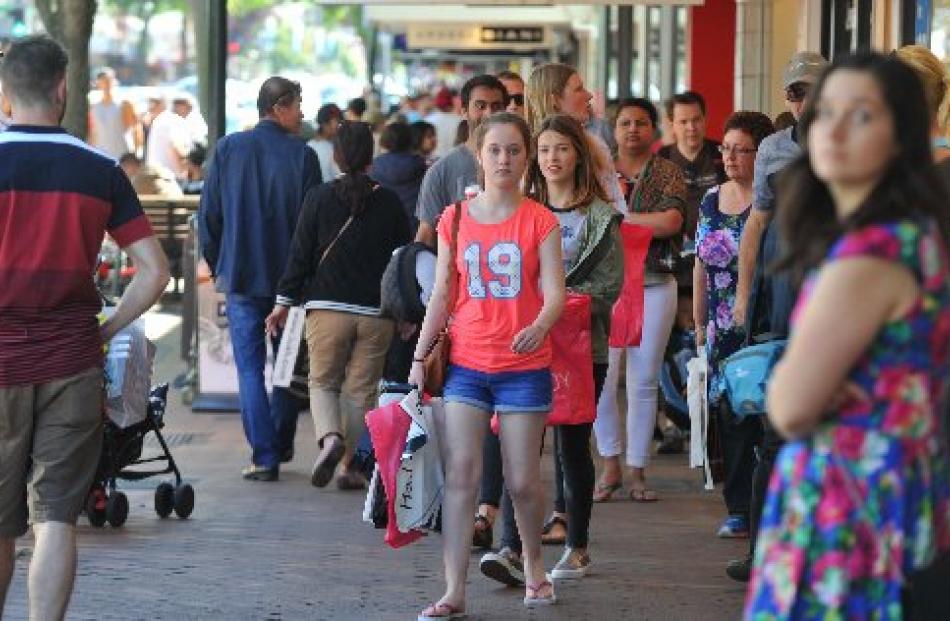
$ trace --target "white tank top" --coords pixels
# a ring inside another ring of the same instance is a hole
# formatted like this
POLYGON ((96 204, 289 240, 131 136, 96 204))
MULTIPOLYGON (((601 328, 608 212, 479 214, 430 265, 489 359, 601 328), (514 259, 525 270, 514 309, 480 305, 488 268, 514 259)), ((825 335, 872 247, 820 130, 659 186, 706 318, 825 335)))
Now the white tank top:
POLYGON ((92 145, 117 159, 131 150, 127 138, 127 131, 123 122, 121 106, 114 102, 107 103, 101 102, 93 104, 90 108, 94 129, 92 145))

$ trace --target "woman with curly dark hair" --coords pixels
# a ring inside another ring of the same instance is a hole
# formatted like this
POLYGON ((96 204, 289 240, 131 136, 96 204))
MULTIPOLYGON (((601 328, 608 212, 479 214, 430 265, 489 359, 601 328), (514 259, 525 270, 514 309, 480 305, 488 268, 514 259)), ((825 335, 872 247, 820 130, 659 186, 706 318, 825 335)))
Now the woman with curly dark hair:
POLYGON ((752 205, 754 164, 757 149, 762 140, 775 130, 769 117, 759 112, 740 111, 733 114, 725 123, 723 143, 719 147, 728 181, 710 189, 701 202, 696 238, 697 257, 693 273, 693 310, 697 349, 704 348, 709 365, 709 398, 711 407, 718 413, 726 478, 723 491, 729 515, 718 531, 718 536, 729 538, 748 537, 752 474, 755 463, 754 446, 761 429, 760 422, 755 418, 738 419, 729 413, 718 392, 719 365, 727 357, 741 348, 745 340, 744 327, 733 323, 733 312, 737 291, 739 241, 752 205))

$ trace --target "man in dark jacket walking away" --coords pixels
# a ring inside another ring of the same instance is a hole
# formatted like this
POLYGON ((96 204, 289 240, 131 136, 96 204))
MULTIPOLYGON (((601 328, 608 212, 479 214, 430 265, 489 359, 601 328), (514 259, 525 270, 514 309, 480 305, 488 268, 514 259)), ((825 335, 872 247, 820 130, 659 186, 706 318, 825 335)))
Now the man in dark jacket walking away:
POLYGON ((241 472, 246 480, 274 481, 278 478, 279 462, 291 460, 299 403, 286 389, 275 387, 269 403, 264 381, 266 353, 264 321, 274 304, 277 284, 286 265, 291 241, 306 191, 322 182, 319 160, 298 136, 302 121, 300 84, 277 76, 267 79, 261 87, 257 104, 261 120, 254 129, 229 135, 219 141, 206 178, 199 211, 199 231, 203 254, 212 272, 217 290, 226 294, 228 319, 239 383, 241 415, 247 439, 252 448, 252 463, 241 472))

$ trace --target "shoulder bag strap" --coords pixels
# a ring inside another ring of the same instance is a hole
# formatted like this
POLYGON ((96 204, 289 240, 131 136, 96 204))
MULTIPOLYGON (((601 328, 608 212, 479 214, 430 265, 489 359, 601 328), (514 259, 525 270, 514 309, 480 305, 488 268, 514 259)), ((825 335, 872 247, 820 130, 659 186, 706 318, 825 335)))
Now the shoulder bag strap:
POLYGON ((351 214, 335 237, 325 249, 318 264, 318 268, 323 264, 332 249, 343 234, 348 228, 354 220, 354 216, 351 214))
MULTIPOLYGON (((355 217, 352 212, 340 230, 324 251, 318 264, 318 268, 323 264, 330 252, 337 242, 352 223, 355 217)), ((373 181, 372 186, 372 192, 375 193, 381 186, 373 181)))
POLYGON ((449 289, 449 295, 446 305, 447 316, 446 323, 428 347, 423 357, 426 358, 432 353, 438 344, 446 335, 448 328, 449 318, 457 299, 458 289, 458 282, 459 276, 456 264, 457 247, 462 208, 462 201, 455 202, 455 212, 452 225, 450 248, 450 270, 447 278, 449 289))

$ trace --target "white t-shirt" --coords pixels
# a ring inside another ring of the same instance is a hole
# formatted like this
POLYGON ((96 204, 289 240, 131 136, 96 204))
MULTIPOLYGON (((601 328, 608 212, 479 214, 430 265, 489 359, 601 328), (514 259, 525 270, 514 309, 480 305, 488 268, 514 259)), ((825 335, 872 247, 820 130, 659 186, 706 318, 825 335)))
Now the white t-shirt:
POLYGON ((554 213, 558 220, 561 232, 562 254, 565 272, 567 272, 577 257, 586 231, 587 219, 587 214, 578 209, 565 212, 555 211, 554 213))
POLYGON ((420 300, 424 306, 427 306, 434 287, 436 263, 436 254, 431 252, 418 252, 416 255, 416 270, 415 268, 416 280, 420 287, 420 300))
POLYGON ((437 140, 437 146, 433 154, 436 157, 441 157, 448 153, 453 147, 459 125, 463 118, 453 113, 436 110, 425 119, 435 127, 437 140))
POLYGON ((315 138, 310 140, 307 144, 317 154, 321 169, 322 177, 324 183, 334 180, 341 173, 333 157, 333 143, 328 140, 320 138, 315 138))
POLYGON ((191 139, 191 132, 185 120, 171 110, 164 110, 152 122, 148 136, 146 159, 147 164, 162 166, 169 169, 179 178, 183 178, 187 174, 181 159, 188 153, 192 146, 191 139))

